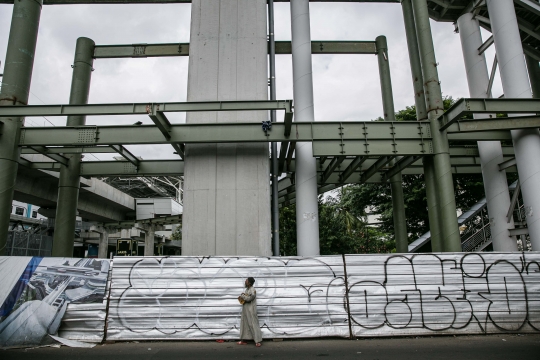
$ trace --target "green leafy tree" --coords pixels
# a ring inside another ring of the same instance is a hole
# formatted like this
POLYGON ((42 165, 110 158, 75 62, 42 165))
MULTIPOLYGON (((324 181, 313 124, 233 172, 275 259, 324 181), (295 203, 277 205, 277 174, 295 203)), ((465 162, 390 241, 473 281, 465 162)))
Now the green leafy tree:
POLYGON ((171 235, 171 240, 182 240, 182 226, 180 225, 178 225, 174 230, 171 235))

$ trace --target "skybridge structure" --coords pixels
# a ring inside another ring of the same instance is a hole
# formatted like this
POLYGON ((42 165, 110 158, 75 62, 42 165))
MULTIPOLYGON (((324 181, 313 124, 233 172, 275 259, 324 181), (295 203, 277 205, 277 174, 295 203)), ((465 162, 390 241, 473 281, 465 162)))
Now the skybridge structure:
POLYGON ((435 252, 462 252, 452 178, 453 174, 483 174, 494 251, 517 251, 512 215, 520 190, 523 196, 527 226, 533 250, 540 250, 540 45, 540 3, 533 0, 443 0, 353 1, 395 3, 403 9, 418 121, 396 121, 389 64, 391 53, 384 36, 356 41, 320 41, 309 38, 309 0, 291 0, 292 42, 273 40, 273 3, 282 1, 254 0, 242 10, 239 2, 225 2, 245 13, 245 18, 229 19, 225 29, 243 20, 250 31, 249 45, 237 28, 234 39, 222 39, 224 30, 204 22, 215 15, 224 20, 228 15, 214 6, 219 0, 193 0, 191 43, 98 45, 88 38, 78 38, 74 59, 72 87, 69 103, 50 105, 27 105, 40 15, 50 5, 157 3, 179 3, 192 1, 36 0, 15 0, 0 101, 0 255, 5 245, 14 185, 18 167, 59 172, 59 188, 53 256, 71 256, 80 177, 185 177, 183 226, 186 255, 279 255, 279 207, 295 204, 297 211, 298 256, 319 256, 317 195, 348 184, 383 182, 391 183, 397 252, 409 252, 401 176, 420 173, 425 176, 429 214, 431 250, 435 252), (311 58, 320 54, 377 55, 385 121, 342 121, 330 118, 314 121, 311 58), (188 102, 87 104, 93 64, 107 59, 190 56, 188 102), (445 113, 429 20, 455 22, 462 41, 470 98, 461 99, 445 113), (275 99, 275 55, 293 54, 294 99, 275 99), (163 160, 141 160, 126 149, 126 145, 169 144, 178 158, 163 160), (123 116, 147 115, 153 125, 86 125, 86 116, 123 116), (25 116, 69 117, 65 127, 24 127, 25 116), (122 157, 123 161, 81 161, 81 153, 112 153, 122 157), (496 71, 500 71, 505 97, 490 97, 496 71), (505 172, 518 172, 518 188, 511 199, 505 172), (178 112, 188 113, 186 124, 171 124, 167 115, 178 112), (489 46, 496 46, 496 60, 488 67, 484 53, 489 46), (33 162, 24 158, 29 154, 43 154, 49 161, 33 162), (480 26, 494 34, 484 42, 480 35, 480 26), (214 54, 224 52, 228 57, 220 63, 214 54), (200 44, 211 38, 221 39, 204 47, 200 44), (224 206, 233 202, 238 216, 224 206), (235 67, 234 80, 224 75, 235 67), (216 87, 216 97, 208 95, 216 87))

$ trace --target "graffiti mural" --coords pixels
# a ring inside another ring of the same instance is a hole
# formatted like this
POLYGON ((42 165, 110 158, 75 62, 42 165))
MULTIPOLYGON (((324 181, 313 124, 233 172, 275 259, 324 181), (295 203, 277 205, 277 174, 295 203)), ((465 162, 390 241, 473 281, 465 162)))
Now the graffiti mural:
POLYGON ((349 336, 348 315, 344 302, 345 289, 342 257, 298 258, 213 257, 173 257, 169 258, 115 258, 112 276, 112 289, 110 298, 107 339, 204 339, 215 338, 238 339, 241 311, 237 298, 243 291, 244 279, 252 275, 256 280, 258 314, 263 336, 267 338, 340 336, 349 336))
POLYGON ((540 256, 536 253, 499 254, 460 253, 454 254, 380 255, 355 255, 308 258, 234 258, 212 257, 130 258, 115 259, 109 315, 108 339, 237 339, 241 308, 235 298, 242 292, 243 279, 251 275, 257 279, 259 321, 265 338, 292 338, 296 337, 429 335, 434 333, 461 334, 540 331, 540 256))
POLYGON ((346 256, 352 329, 355 336, 382 336, 445 333, 490 333, 506 331, 540 331, 540 258, 538 254, 524 253, 502 254, 468 253, 464 254, 431 254, 382 256, 346 256))

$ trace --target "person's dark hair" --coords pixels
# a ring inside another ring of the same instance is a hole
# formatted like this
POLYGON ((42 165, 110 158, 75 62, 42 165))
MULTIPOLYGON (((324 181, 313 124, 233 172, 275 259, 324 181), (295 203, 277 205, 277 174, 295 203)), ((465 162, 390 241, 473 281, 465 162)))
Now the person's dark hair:
POLYGON ((247 279, 251 286, 253 286, 255 282, 255 279, 252 277, 248 277, 248 279, 247 279))

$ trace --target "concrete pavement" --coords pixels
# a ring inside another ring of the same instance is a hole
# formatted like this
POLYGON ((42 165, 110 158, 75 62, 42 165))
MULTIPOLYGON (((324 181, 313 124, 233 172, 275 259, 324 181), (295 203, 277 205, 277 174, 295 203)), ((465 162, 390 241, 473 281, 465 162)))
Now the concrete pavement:
POLYGON ((397 359, 401 360, 440 359, 478 360, 517 359, 521 360, 540 359, 540 335, 508 335, 470 336, 443 336, 412 338, 372 339, 347 340, 339 339, 285 340, 281 342, 265 341, 261 348, 257 348, 251 343, 246 346, 239 346, 233 342, 217 343, 212 341, 184 342, 130 342, 100 345, 91 349, 69 348, 68 347, 0 350, 0 359, 35 360, 71 359, 82 360, 140 360, 217 359, 221 360, 254 358, 265 359, 292 359, 297 360, 321 358, 376 360, 397 359))

